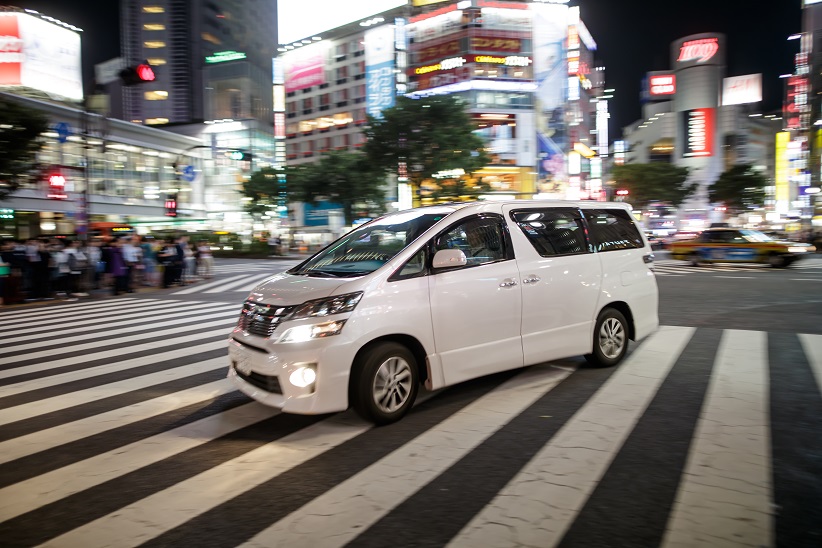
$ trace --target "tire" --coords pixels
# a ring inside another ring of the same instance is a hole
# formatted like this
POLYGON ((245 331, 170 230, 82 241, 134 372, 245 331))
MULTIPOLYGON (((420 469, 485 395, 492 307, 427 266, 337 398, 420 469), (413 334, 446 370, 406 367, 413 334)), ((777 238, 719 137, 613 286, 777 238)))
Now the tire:
POLYGON ((700 257, 698 253, 694 252, 693 252, 688 255, 688 259, 692 266, 699 266, 700 262, 700 257))
POLYGON ((784 257, 776 253, 772 253, 772 254, 768 256, 768 262, 771 267, 778 268, 785 268, 788 264, 784 257))
POLYGON ((596 322, 593 339, 593 352, 584 356, 589 364, 598 367, 611 367, 621 362, 627 352, 629 331, 627 322, 623 314, 614 308, 606 308, 600 314, 596 322))
POLYGON ((405 346, 391 342, 383 342, 366 349, 355 361, 350 392, 354 409, 363 418, 378 425, 386 425, 400 420, 411 408, 417 395, 419 386, 418 364, 414 356, 405 346))

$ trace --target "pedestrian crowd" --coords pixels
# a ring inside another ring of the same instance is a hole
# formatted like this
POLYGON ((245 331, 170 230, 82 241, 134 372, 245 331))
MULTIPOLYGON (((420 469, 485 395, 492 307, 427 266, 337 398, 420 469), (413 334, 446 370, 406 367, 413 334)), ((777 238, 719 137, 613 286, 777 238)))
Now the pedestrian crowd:
POLYGON ((55 299, 74 300, 96 293, 109 293, 116 295, 133 292, 140 287, 167 287, 190 284, 213 276, 213 257, 210 245, 205 241, 191 243, 188 236, 158 240, 149 236, 123 236, 116 238, 96 238, 87 242, 57 238, 42 238, 26 240, 6 240, 0 243, 0 305, 55 299))

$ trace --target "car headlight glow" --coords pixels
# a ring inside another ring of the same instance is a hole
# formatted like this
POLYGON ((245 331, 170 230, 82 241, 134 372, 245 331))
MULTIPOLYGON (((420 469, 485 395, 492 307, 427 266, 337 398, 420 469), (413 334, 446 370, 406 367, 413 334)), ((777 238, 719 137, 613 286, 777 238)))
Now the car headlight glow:
POLYGON ((327 337, 339 334, 341 332, 346 320, 337 320, 318 324, 309 324, 291 327, 284 332, 277 342, 282 343, 286 343, 305 342, 314 339, 327 337))
POLYGON ((349 312, 353 310, 361 300, 363 292, 359 292, 349 293, 305 302, 297 307, 288 319, 293 320, 331 315, 336 314, 349 312))
POLYGON ((313 368, 304 366, 296 369, 290 374, 289 379, 292 385, 302 388, 308 387, 314 383, 316 379, 316 373, 313 368))
POLYGON ((788 247, 788 252, 791 253, 803 253, 807 251, 807 247, 788 247))

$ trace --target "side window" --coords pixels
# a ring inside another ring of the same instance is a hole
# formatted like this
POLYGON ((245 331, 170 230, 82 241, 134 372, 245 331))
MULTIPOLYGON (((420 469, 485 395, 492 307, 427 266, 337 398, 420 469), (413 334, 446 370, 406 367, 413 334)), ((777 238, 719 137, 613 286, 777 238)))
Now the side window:
POLYGON ((498 261, 505 259, 505 240, 500 220, 491 219, 473 219, 454 227, 437 238, 435 245, 435 250, 448 249, 459 249, 463 251, 467 260, 467 265, 474 266, 498 261))
POLYGON ((392 277, 392 281, 416 277, 424 275, 426 271, 426 251, 424 247, 409 259, 392 277))
POLYGON ((512 218, 537 252, 544 257, 558 255, 578 254, 587 252, 585 233, 580 211, 570 208, 547 208, 522 210, 512 212, 512 218))
POLYGON ((624 249, 642 248, 644 243, 635 223, 628 212, 622 209, 594 209, 585 211, 585 217, 589 225, 592 239, 597 251, 608 251, 624 249))

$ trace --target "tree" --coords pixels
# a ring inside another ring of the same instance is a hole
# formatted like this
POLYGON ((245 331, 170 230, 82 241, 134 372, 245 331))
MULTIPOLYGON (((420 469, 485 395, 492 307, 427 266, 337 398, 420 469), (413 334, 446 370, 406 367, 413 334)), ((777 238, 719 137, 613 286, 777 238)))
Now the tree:
POLYGON ((613 167, 611 174, 615 182, 617 189, 624 189, 630 191, 626 200, 637 208, 643 208, 654 202, 665 202, 677 207, 689 196, 697 190, 699 183, 686 183, 689 169, 666 163, 649 163, 647 164, 628 164, 613 167))
POLYGON ((22 185, 40 179, 42 170, 36 161, 36 156, 43 143, 37 138, 48 129, 48 119, 44 114, 9 100, 0 98, 0 200, 4 200, 22 185))
POLYGON ((488 164, 489 158, 485 153, 483 140, 473 132, 476 128, 467 112, 461 99, 451 95, 439 95, 420 99, 398 97, 395 106, 382 111, 382 118, 368 117, 368 125, 364 132, 366 140, 362 150, 373 165, 387 173, 397 173, 401 162, 405 164, 408 179, 417 190, 421 184, 440 172, 463 169, 467 176, 488 164))
POLYGON ((709 189, 709 199, 713 202, 722 202, 729 209, 738 213, 748 209, 763 206, 765 199, 765 187, 768 183, 766 177, 754 169, 751 165, 745 164, 734 166, 722 173, 709 189))
POLYGON ((363 210, 382 212, 385 192, 383 188, 384 174, 380 169, 375 169, 363 153, 358 152, 334 151, 322 156, 319 161, 292 167, 287 170, 286 175, 290 200, 314 204, 322 199, 343 206, 345 224, 352 224, 356 212, 363 210))
POLYGON ((245 205, 245 209, 253 216, 265 214, 265 212, 275 209, 278 205, 279 199, 281 192, 288 192, 284 185, 287 180, 284 171, 275 169, 270 167, 266 167, 254 172, 248 180, 243 183, 243 195, 252 199, 245 205))

